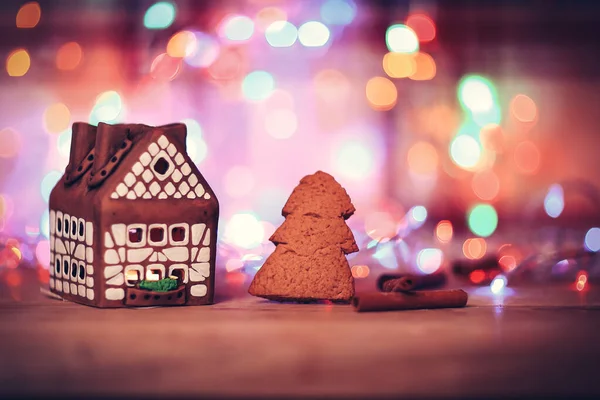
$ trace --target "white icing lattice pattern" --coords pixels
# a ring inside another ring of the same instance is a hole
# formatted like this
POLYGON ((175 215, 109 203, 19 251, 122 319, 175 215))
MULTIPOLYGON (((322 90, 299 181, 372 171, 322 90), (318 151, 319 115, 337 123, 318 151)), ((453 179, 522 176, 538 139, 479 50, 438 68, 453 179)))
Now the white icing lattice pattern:
MULTIPOLYGON (((114 224, 103 235, 104 240, 103 259, 106 266, 103 272, 103 277, 107 286, 104 297, 109 300, 120 300, 124 298, 126 286, 134 286, 137 281, 144 279, 162 279, 168 276, 179 275, 183 283, 204 281, 210 276, 211 238, 211 230, 203 223, 190 225, 186 223, 164 224, 159 223, 151 224, 114 224)), ((207 289, 206 284, 192 286, 190 292, 193 296, 202 297, 206 295, 207 289), (202 285, 204 289, 195 287, 202 285)))
POLYGON ((49 269, 50 273, 49 287, 55 291, 82 297, 90 300, 94 300, 93 259, 94 255, 93 248, 93 224, 81 218, 75 217, 61 211, 50 210, 50 245, 51 255, 50 260, 51 264, 49 269))
POLYGON ((191 199, 199 198, 210 199, 210 195, 199 181, 197 175, 193 173, 188 160, 163 134, 156 142, 150 144, 147 150, 141 156, 124 178, 122 182, 118 184, 111 195, 112 199, 124 198, 134 200, 139 198, 144 199, 186 198, 191 199))

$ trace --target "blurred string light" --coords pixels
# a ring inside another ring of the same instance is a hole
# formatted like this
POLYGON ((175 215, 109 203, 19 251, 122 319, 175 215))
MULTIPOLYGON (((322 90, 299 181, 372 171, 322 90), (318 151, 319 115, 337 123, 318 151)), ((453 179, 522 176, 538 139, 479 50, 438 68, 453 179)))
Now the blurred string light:
POLYGON ((600 251, 600 228, 594 227, 588 230, 585 236, 584 243, 586 249, 593 252, 597 252, 600 251))
POLYGON ((282 20, 272 22, 266 29, 265 32, 265 37, 270 46, 278 48, 289 47, 293 45, 296 41, 298 37, 298 31, 296 27, 291 23, 287 21, 282 20))
POLYGON ((375 168, 374 151, 365 141, 350 139, 343 142, 334 154, 334 162, 335 168, 339 174, 347 178, 357 180, 362 180, 371 175, 375 168))
POLYGON ((580 271, 577 276, 576 281, 576 289, 579 291, 583 291, 586 287, 588 281, 588 277, 586 272, 584 271, 580 271))
POLYGON ((50 244, 48 240, 42 240, 37 243, 35 250, 35 255, 38 262, 44 269, 48 269, 50 262, 50 244))
POLYGON ((539 150, 533 142, 529 141, 523 141, 517 145, 514 151, 514 157, 515 163, 519 171, 526 174, 535 174, 539 168, 541 155, 539 150))
POLYGON ((62 176, 62 172, 56 170, 52 170, 44 176, 41 182, 41 194, 43 199, 47 204, 49 201, 49 197, 51 192, 54 187, 58 182, 62 176))
POLYGON ((298 124, 298 119, 294 111, 287 109, 270 109, 265 116, 265 129, 270 136, 276 139, 287 139, 293 136, 296 131, 298 124))
POLYGON ((4 129, 0 130, 0 158, 11 158, 17 155, 20 151, 22 142, 21 140, 21 136, 16 130, 9 128, 4 129))
POLYGON ((473 233, 479 236, 487 237, 494 233, 498 224, 498 216, 496 211, 492 205, 486 204, 477 204, 468 210, 467 220, 469 228, 473 233))
POLYGON ((193 32, 195 39, 193 42, 193 47, 191 53, 185 56, 184 60, 189 65, 195 67, 208 67, 217 59, 220 49, 216 40, 209 35, 202 32, 193 32))
POLYGON ((531 123, 536 121, 537 117, 537 107, 534 101, 529 97, 523 94, 517 94, 511 101, 510 106, 510 110, 512 114, 518 121, 526 123, 531 123))
POLYGON ((294 99, 288 91, 279 88, 274 90, 269 98, 265 102, 266 107, 271 110, 278 109, 294 109, 294 99))
POLYGON ((186 125, 187 134, 186 143, 187 152, 190 157, 195 164, 199 164, 206 158, 208 150, 205 142, 202 136, 202 129, 200 124, 194 119, 189 118, 180 121, 186 125))
POLYGON ((465 240, 463 244, 462 250, 465 257, 472 260, 476 260, 482 258, 486 254, 487 248, 487 242, 482 238, 470 238, 465 240))
POLYGON ((233 198, 240 198, 249 195, 254 188, 255 183, 254 174, 250 167, 238 165, 230 168, 225 175, 224 180, 224 185, 226 193, 233 198))
POLYGON ((507 278, 503 275, 497 275, 492 281, 490 285, 490 289, 493 294, 501 294, 504 290, 507 284, 507 278))
POLYGON ((321 6, 320 12, 322 20, 326 23, 332 25, 347 25, 351 23, 356 16, 357 9, 356 8, 356 4, 351 0, 326 0, 321 6))
POLYGON ((266 100, 272 93, 275 88, 275 82, 273 77, 269 72, 259 70, 248 73, 242 83, 242 93, 247 100, 256 101, 266 100))
POLYGON ((313 81, 314 89, 317 95, 321 99, 328 103, 335 104, 342 104, 349 94, 350 94, 351 88, 349 80, 341 71, 333 69, 325 69, 318 72, 315 76, 313 81))
POLYGON ((435 61, 432 56, 426 53, 422 52, 418 52, 413 55, 415 63, 415 69, 412 74, 409 75, 409 79, 417 81, 424 81, 433 79, 436 75, 436 65, 435 61))
POLYGON ((453 234, 453 227, 451 222, 447 220, 441 220, 437 225, 435 231, 436 238, 442 243, 448 243, 452 240, 453 234))
POLYGON ((56 103, 49 105, 44 112, 43 117, 43 125, 46 132, 52 134, 57 134, 62 132, 69 127, 71 119, 71 114, 69 108, 65 104, 61 103, 56 103))
POLYGON ((387 75, 392 78, 407 78, 415 73, 417 69, 417 66, 414 55, 410 54, 392 52, 388 52, 383 59, 383 68, 387 75))
POLYGON ((488 150, 492 151, 496 153, 504 153, 504 134, 502 128, 497 124, 491 123, 487 124, 480 129, 479 137, 483 147, 488 150))
POLYGON ((492 83, 486 78, 476 75, 471 75, 463 78, 460 82, 458 88, 458 97, 462 106, 470 111, 475 113, 488 111, 494 108, 496 101, 496 92, 492 83))
POLYGON ((436 148, 429 142, 420 141, 412 145, 409 150, 407 156, 407 161, 410 172, 419 175, 429 176, 433 175, 437 172, 438 164, 438 154, 436 148))
POLYGON ((167 53, 161 53, 154 59, 151 65, 150 70, 151 77, 157 80, 164 81, 169 81, 173 80, 177 76, 180 71, 181 65, 181 58, 170 57, 167 53))
POLYGON ((34 28, 39 23, 41 16, 41 8, 38 2, 32 1, 34 2, 29 2, 21 6, 16 16, 16 26, 19 28, 34 28))
POLYGON ((270 6, 262 9, 257 13, 255 20, 255 25, 256 29, 262 32, 265 32, 269 26, 273 23, 277 21, 287 21, 287 15, 286 11, 282 9, 277 7, 270 6))
POLYGON ((418 13, 416 14, 412 14, 408 17, 406 21, 406 25, 412 29, 416 34, 420 42, 430 42, 435 39, 436 35, 436 29, 434 21, 428 16, 424 14, 418 13))
POLYGON ((258 218, 252 213, 241 212, 233 215, 227 223, 225 229, 225 233, 223 239, 225 242, 244 249, 251 249, 259 245, 263 241, 264 233, 263 225, 259 222, 258 218))
POLYGON ((417 258, 417 266, 420 271, 426 274, 430 274, 438 270, 442 263, 443 259, 443 254, 441 250, 436 248, 427 248, 419 251, 417 258))
POLYGON ((301 44, 306 47, 320 47, 325 45, 329 41, 330 37, 330 32, 326 25, 318 21, 308 21, 300 26, 298 30, 298 38, 301 44))
POLYGON ((386 32, 386 43, 387 47, 390 52, 407 53, 414 53, 419 51, 419 41, 415 32, 413 29, 403 24, 396 24, 389 27, 386 32))
POLYGON ((393 108, 397 101, 397 96, 398 96, 396 87, 393 82, 386 78, 382 77, 373 77, 367 82, 366 89, 366 95, 369 105, 374 109, 380 111, 386 111, 393 108))
POLYGON ((208 67, 208 71, 212 78, 218 80, 229 80, 239 78, 242 72, 244 61, 238 51, 232 48, 223 48, 213 63, 208 67))
POLYGON ((465 169, 469 169, 475 167, 479 162, 482 154, 480 144, 472 137, 464 134, 462 135, 457 135, 452 141, 450 145, 450 155, 453 162, 458 166, 465 169))
POLYGON ((96 98, 96 102, 91 112, 90 119, 90 124, 96 125, 100 122, 111 123, 117 122, 121 119, 123 110, 123 103, 121 97, 117 91, 107 91, 102 93, 96 98))
MULTIPOLYGON (((380 263, 384 268, 391 269, 397 269, 399 266, 398 258, 396 254, 396 242, 392 241, 389 241, 378 244, 374 253, 372 257, 380 263)), ((403 243, 405 242, 399 242, 399 245, 403 243)))
POLYGON ((29 54, 26 50, 21 48, 13 51, 8 55, 6 62, 6 69, 9 76, 14 77, 20 77, 25 75, 28 71, 30 67, 31 63, 29 54))
POLYGON ((563 187, 559 184, 554 184, 550 186, 550 187, 544 199, 544 209, 547 215, 553 218, 558 218, 564 210, 564 192, 563 187))
POLYGON ((176 15, 176 8, 174 4, 170 2, 157 2, 148 8, 144 16, 144 25, 146 28, 155 30, 168 28, 174 22, 176 15))
POLYGON ((179 58, 189 57, 197 50, 197 46, 196 42, 197 40, 196 36, 193 32, 184 30, 176 33, 170 39, 167 44, 167 53, 170 57, 179 58))
POLYGON ((417 229, 422 226, 425 222, 427 218, 428 214, 426 207, 420 205, 416 205, 409 210, 407 214, 407 220, 408 224, 411 229, 417 229))
POLYGON ((368 277, 370 271, 368 266, 366 265, 355 265, 351 267, 351 272, 354 278, 364 278, 368 277))
POLYGON ((240 42, 248 41, 252 36, 254 32, 254 21, 249 17, 241 15, 231 15, 224 18, 220 24, 217 30, 220 36, 230 41, 240 42))
POLYGON ((397 230, 397 225, 393 217, 390 213, 383 211, 377 211, 375 212, 370 212, 365 218, 365 232, 369 237, 378 242, 389 239, 395 235, 397 230))
POLYGON ((498 177, 494 171, 490 169, 487 169, 474 174, 471 182, 471 186, 473 191, 478 198, 485 201, 490 201, 494 199, 498 195, 500 187, 500 182, 498 177))
POLYGON ((68 71, 76 69, 80 65, 83 56, 83 52, 81 46, 76 42, 67 42, 60 47, 57 52, 56 57, 56 67, 60 70, 64 71, 68 71))
POLYGON ((59 154, 63 157, 68 158, 70 155, 70 151, 72 136, 72 129, 67 129, 60 133, 57 140, 57 147, 59 154))

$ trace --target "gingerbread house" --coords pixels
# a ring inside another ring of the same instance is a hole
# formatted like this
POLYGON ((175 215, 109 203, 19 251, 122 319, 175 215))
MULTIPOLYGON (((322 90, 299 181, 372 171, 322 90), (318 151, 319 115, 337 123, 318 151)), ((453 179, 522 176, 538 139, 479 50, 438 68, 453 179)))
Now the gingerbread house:
POLYGON ((180 123, 157 127, 135 124, 111 125, 100 123, 97 127, 83 123, 75 123, 72 128, 72 139, 69 165, 50 195, 50 241, 51 247, 50 290, 68 300, 97 307, 117 307, 163 305, 193 305, 210 304, 213 300, 217 229, 219 206, 216 196, 186 152, 186 126, 180 123), (176 288, 166 291, 141 289, 140 283, 164 281, 176 282, 176 288))

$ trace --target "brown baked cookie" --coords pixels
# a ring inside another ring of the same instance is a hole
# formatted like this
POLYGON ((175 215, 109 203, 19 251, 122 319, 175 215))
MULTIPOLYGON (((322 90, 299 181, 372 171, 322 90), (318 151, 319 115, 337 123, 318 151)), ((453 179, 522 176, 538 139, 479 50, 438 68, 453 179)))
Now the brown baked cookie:
POLYGON ((320 171, 302 179, 288 200, 282 211, 287 220, 273 233, 270 239, 277 247, 254 277, 249 289, 250 294, 268 299, 282 301, 304 301, 319 300, 350 301, 354 294, 354 281, 345 255, 359 250, 351 231, 344 221, 356 211, 349 196, 331 175, 320 171))

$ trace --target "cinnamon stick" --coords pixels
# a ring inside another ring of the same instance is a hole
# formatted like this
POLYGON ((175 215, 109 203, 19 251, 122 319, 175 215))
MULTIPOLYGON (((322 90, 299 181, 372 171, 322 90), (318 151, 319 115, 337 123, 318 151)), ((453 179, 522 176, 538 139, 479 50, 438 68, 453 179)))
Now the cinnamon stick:
POLYGON ((380 291, 389 292, 402 292, 423 289, 430 289, 440 287, 446 283, 446 274, 442 272, 436 272, 436 273, 425 275, 416 275, 408 274, 404 275, 392 274, 385 274, 379 277, 377 282, 377 286, 380 291))
POLYGON ((389 293, 374 292, 361 294, 353 298, 352 303, 357 312, 384 311, 425 309, 448 308, 454 308, 463 307, 467 304, 468 296, 466 292, 457 288, 456 290, 437 290, 433 291, 401 292, 387 292, 389 293))

